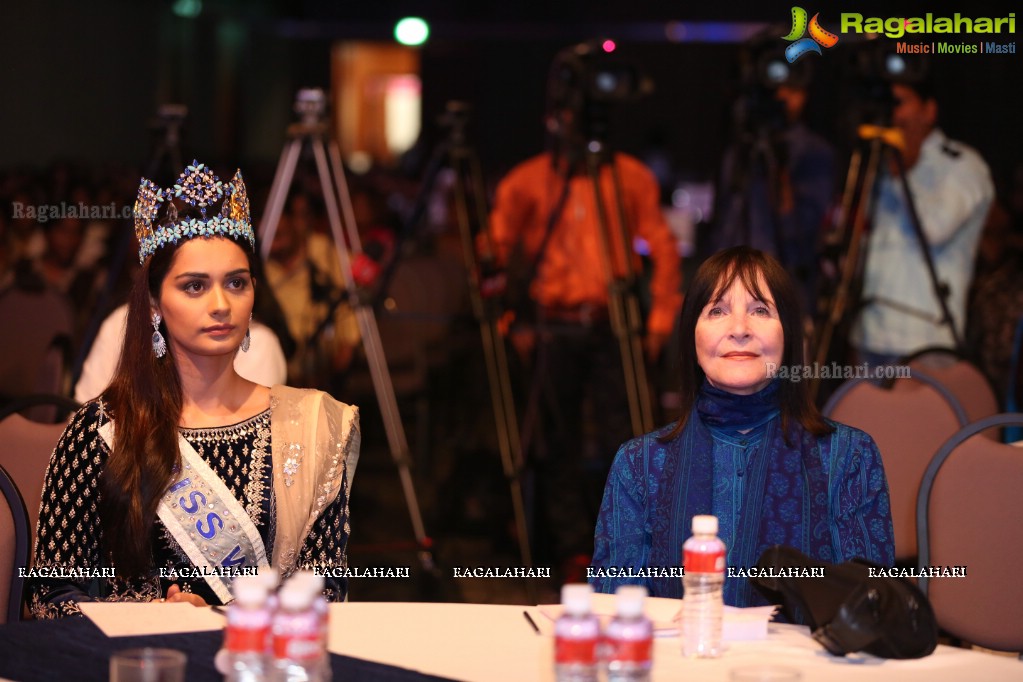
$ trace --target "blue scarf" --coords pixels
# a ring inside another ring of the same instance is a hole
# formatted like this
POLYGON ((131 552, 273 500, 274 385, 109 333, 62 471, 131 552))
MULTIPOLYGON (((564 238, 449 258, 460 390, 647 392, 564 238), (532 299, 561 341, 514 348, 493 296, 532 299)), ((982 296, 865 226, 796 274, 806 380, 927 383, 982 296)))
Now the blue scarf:
MULTIPOLYGON (((775 380, 759 392, 749 396, 734 395, 704 384, 681 435, 668 445, 657 509, 653 516, 653 537, 667 539, 661 549, 677 562, 683 542, 691 535, 691 520, 694 515, 712 513, 713 475, 713 439, 708 426, 730 429, 742 429, 764 424, 763 444, 751 458, 744 474, 746 479, 736 527, 738 531, 729 552, 734 568, 751 568, 765 549, 776 544, 792 546, 813 557, 830 561, 832 552, 831 536, 828 524, 828 474, 823 470, 818 439, 797 424, 789 427, 789 446, 784 438, 778 414, 780 380, 775 380)), ((747 606, 767 603, 745 578, 730 578, 725 583, 725 604, 747 606)))
POLYGON ((751 395, 738 395, 716 388, 705 381, 696 399, 695 409, 704 425, 713 429, 718 428, 729 433, 756 429, 779 414, 779 380, 774 380, 759 392, 751 395))

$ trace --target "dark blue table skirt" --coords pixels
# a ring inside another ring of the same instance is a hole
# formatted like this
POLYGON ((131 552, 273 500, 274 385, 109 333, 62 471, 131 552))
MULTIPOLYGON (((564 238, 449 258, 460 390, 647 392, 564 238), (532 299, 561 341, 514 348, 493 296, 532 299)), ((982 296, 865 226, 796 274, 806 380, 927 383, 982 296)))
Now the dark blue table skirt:
MULTIPOLYGON (((213 659, 222 642, 222 631, 196 633, 108 638, 88 618, 73 617, 54 621, 33 621, 0 626, 0 677, 23 682, 49 681, 106 682, 109 677, 109 658, 117 650, 145 647, 171 648, 185 652, 188 657, 187 681, 192 682, 220 682, 224 677, 214 669, 213 659)), ((339 682, 353 680, 361 681, 404 682, 444 681, 444 679, 382 664, 331 654, 333 680, 339 682)))

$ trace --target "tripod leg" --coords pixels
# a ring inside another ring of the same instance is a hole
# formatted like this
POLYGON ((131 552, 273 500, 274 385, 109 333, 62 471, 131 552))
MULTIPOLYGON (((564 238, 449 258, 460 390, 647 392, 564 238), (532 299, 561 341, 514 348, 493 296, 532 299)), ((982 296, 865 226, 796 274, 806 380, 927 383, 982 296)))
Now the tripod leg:
POLYGON ((610 167, 613 183, 615 204, 618 216, 621 241, 625 258, 626 280, 629 284, 624 293, 626 297, 625 310, 627 314, 626 323, 631 345, 632 370, 636 378, 639 405, 641 414, 643 433, 653 430, 653 412, 651 404, 651 396, 641 339, 644 327, 644 323, 634 285, 636 278, 630 257, 631 237, 628 230, 627 218, 625 211, 621 181, 617 166, 612 161, 610 167))
POLYGON ((398 411, 396 398, 380 340, 378 327, 371 307, 359 304, 356 308, 355 312, 367 357, 393 460, 397 466, 415 537, 421 549, 421 561, 432 566, 432 561, 429 557, 429 547, 432 543, 426 533, 409 466, 410 458, 406 434, 398 411))
MULTIPOLYGON (((398 411, 393 385, 383 352, 376 321, 371 309, 355 298, 355 315, 369 363, 371 376, 381 412, 393 460, 397 466, 415 537, 419 546, 419 559, 426 570, 432 570, 433 564, 430 549, 431 541, 426 534, 409 467, 409 450, 405 432, 398 411)), ((324 140, 320 137, 312 146, 334 240, 347 290, 355 292, 356 288, 343 232, 334 185, 332 181, 324 140)))
MULTIPOLYGON (((866 221, 869 214, 872 194, 881 156, 881 144, 879 139, 872 140, 862 181, 859 185, 859 196, 852 198, 855 214, 851 220, 851 229, 848 248, 842 265, 841 274, 829 314, 822 328, 815 359, 816 367, 825 366, 835 330, 839 327, 847 312, 850 297, 854 294, 855 282, 861 275, 862 265, 863 241, 866 235, 866 221)), ((810 389, 811 399, 816 399, 820 384, 820 379, 815 377, 811 380, 810 389)), ((858 153, 852 161, 858 171, 861 163, 858 153)))
MULTIPOLYGON (((496 310, 491 314, 490 335, 492 341, 490 345, 494 350, 495 361, 498 372, 500 399, 505 417, 504 421, 508 426, 508 436, 510 447, 512 470, 521 471, 524 459, 520 439, 513 394, 506 353, 506 347, 493 319, 496 315, 496 310)), ((481 232, 488 241, 492 243, 489 226, 489 218, 485 209, 485 188, 478 158, 473 154, 469 154, 465 164, 475 203, 477 224, 481 226, 481 232)), ((469 214, 467 205, 460 219, 469 227, 469 214)), ((456 176, 460 182, 463 176, 458 173, 456 176)), ((475 284, 478 292, 479 286, 478 279, 475 284)), ((471 237, 471 231, 467 231, 467 236, 471 237)), ((472 254, 475 261, 475 249, 472 254)), ((467 249, 473 245, 469 242, 467 249)), ((462 193, 466 190, 463 184, 462 193)))
POLYGON ((338 147, 335 141, 331 140, 328 144, 328 150, 330 165, 334 175, 336 189, 342 216, 351 251, 358 253, 362 252, 361 237, 358 232, 351 197, 338 147))
MULTIPOLYGON (((491 386, 491 398, 494 409, 498 441, 504 471, 509 487, 522 564, 528 567, 533 566, 529 530, 521 483, 522 474, 520 441, 513 403, 509 403, 510 393, 508 378, 507 360, 503 353, 504 341, 493 322, 480 324, 488 375, 491 386)), ((532 596, 533 585, 531 581, 526 584, 532 596)))
MULTIPOLYGON (((862 151, 858 146, 852 153, 848 169, 841 202, 840 219, 833 238, 839 250, 845 242, 847 233, 850 229, 860 196, 861 168, 863 157, 862 151)), ((840 265, 839 282, 830 298, 826 298, 822 290, 819 300, 817 311, 826 315, 816 331, 813 346, 813 358, 818 368, 827 362, 835 326, 833 310, 836 304, 844 272, 844 265, 840 265)), ((812 400, 816 400, 819 390, 820 377, 815 376, 810 380, 809 391, 812 400)))
POLYGON ((286 144, 279 161, 271 187, 266 210, 263 215, 259 228, 261 258, 265 263, 269 258, 273 240, 294 174, 302 144, 302 138, 296 136, 286 144))
POLYGON ((845 236, 845 232, 848 228, 856 206, 857 196, 857 190, 861 178, 862 150, 857 147, 852 156, 843 193, 842 206, 842 222, 839 229, 839 238, 844 241, 845 236))
POLYGON ((544 383, 549 367, 545 344, 541 343, 542 338, 538 338, 535 359, 535 364, 530 383, 530 389, 523 415, 522 424, 520 428, 520 440, 522 452, 528 452, 532 445, 532 440, 538 429, 539 413, 544 383))
MULTIPOLYGON (((489 230, 485 212, 481 210, 483 193, 482 177, 474 163, 476 159, 463 150, 454 161, 456 209, 474 309, 479 320, 499 447, 504 473, 509 485, 522 562, 526 566, 533 566, 525 505, 521 487, 522 453, 504 343, 495 322, 496 310, 483 299, 480 289, 475 245, 470 224, 469 195, 466 185, 466 174, 472 189, 482 234, 489 239, 489 230)), ((533 581, 527 581, 527 587, 533 599, 533 581)))
POLYGON ((955 347, 960 353, 965 352, 965 345, 956 325, 948 304, 949 288, 940 281, 934 262, 927 236, 924 231, 909 182, 907 173, 901 152, 893 147, 891 151, 899 170, 899 175, 911 223, 919 244, 932 288, 942 313, 942 323, 947 325, 952 336, 955 347))
MULTIPOLYGON (((612 239, 607 212, 600 187, 600 165, 597 153, 589 153, 587 157, 589 173, 593 187, 600 234, 602 264, 608 284, 609 311, 612 328, 619 342, 633 432, 637 437, 652 429, 652 421, 646 384, 642 353, 635 329, 630 329, 629 320, 636 316, 638 309, 630 310, 632 305, 627 301, 629 282, 624 282, 615 275, 613 263, 612 239)), ((627 243, 622 245, 627 257, 629 247, 627 243)))

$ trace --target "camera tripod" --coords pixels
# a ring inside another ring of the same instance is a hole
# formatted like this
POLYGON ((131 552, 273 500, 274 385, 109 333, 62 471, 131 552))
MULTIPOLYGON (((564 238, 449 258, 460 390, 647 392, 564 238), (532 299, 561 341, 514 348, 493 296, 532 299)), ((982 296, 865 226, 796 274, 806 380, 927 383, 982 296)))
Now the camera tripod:
POLYGON ((184 105, 174 104, 167 104, 159 107, 156 118, 150 123, 150 128, 162 132, 150 161, 146 177, 152 179, 157 176, 163 163, 167 162, 173 173, 177 173, 183 166, 180 148, 181 128, 187 117, 188 110, 184 105))
POLYGON ((777 132, 760 128, 752 134, 742 136, 726 159, 720 185, 722 189, 715 215, 719 216, 714 234, 708 239, 714 243, 708 254, 732 245, 744 244, 775 254, 782 262, 786 262, 785 237, 782 228, 782 210, 783 184, 788 176, 786 152, 777 132))
MULTIPOLYGON (((593 132, 581 155, 569 154, 559 172, 562 188, 546 222, 546 230, 539 248, 531 261, 523 286, 528 289, 543 259, 546 247, 567 203, 573 173, 577 163, 584 164, 592 188, 598 225, 599 250, 601 265, 608 292, 608 318, 621 357, 632 431, 634 436, 640 436, 653 430, 653 413, 641 338, 644 324, 637 294, 638 280, 630 259, 631 243, 618 168, 601 135, 593 132), (616 235, 610 224, 610 214, 604 195, 602 176, 605 168, 611 178, 613 210, 619 228, 616 235), (614 245, 617 237, 623 255, 621 272, 616 272, 614 245)), ((525 411, 522 440, 527 441, 536 422, 548 368, 542 359, 536 366, 525 411)), ((604 130, 596 122, 587 127, 593 131, 604 130)))
POLYGON ((614 154, 608 150, 605 142, 594 136, 587 146, 586 159, 587 169, 593 188, 599 226, 601 261, 608 287, 610 324, 618 343, 623 365, 633 435, 640 436, 653 430, 653 415, 641 338, 644 325, 637 294, 638 279, 633 267, 631 255, 631 240, 626 217, 620 176, 614 160, 614 154), (613 246, 615 237, 610 226, 609 213, 601 186, 601 177, 603 168, 608 168, 612 179, 612 201, 618 225, 623 268, 620 274, 615 272, 613 246))
MULTIPOLYGON (((562 184, 559 196, 549 212, 542 240, 529 264, 523 290, 528 291, 568 201, 572 179, 576 172, 585 171, 591 182, 598 227, 599 257, 608 295, 608 314, 611 330, 617 342, 624 373, 624 381, 633 435, 639 436, 653 429, 653 414, 641 338, 644 324, 637 294, 638 280, 631 257, 632 238, 628 228, 621 181, 613 150, 607 145, 608 113, 614 103, 636 98, 652 91, 652 82, 634 69, 602 60, 603 51, 595 40, 561 50, 552 64, 548 78, 548 132, 553 136, 552 165, 562 184), (609 212, 601 179, 606 175, 610 178, 612 207, 609 212), (618 224, 617 235, 610 224, 612 211, 618 224)), ((523 441, 530 434, 538 409, 546 373, 545 362, 537 362, 524 420, 523 441)))
MULTIPOLYGON (((441 126, 448 135, 434 150, 426 169, 422 185, 411 212, 405 232, 411 231, 422 216, 442 170, 447 167, 454 175, 455 212, 461 239, 471 302, 480 330, 502 468, 510 489, 513 514, 523 566, 533 565, 525 506, 522 489, 523 456, 504 339, 498 328, 501 310, 494 286, 493 253, 484 183, 477 155, 467 141, 465 130, 469 114, 467 104, 450 101, 440 119, 441 126)), ((531 596, 535 588, 533 581, 527 581, 527 588, 531 596)))
POLYGON ((397 467, 417 546, 418 556, 423 568, 429 571, 433 570, 432 541, 426 534, 409 467, 409 449, 405 432, 398 410, 394 388, 384 354, 377 324, 368 294, 356 284, 346 242, 356 257, 363 252, 354 216, 351 199, 337 145, 328 135, 328 127, 324 120, 326 106, 324 92, 318 89, 300 90, 296 98, 295 109, 302 119, 288 127, 286 142, 279 161, 259 230, 262 259, 267 260, 302 148, 307 142, 312 150, 340 268, 361 336, 392 457, 397 467))
MULTIPOLYGON (((169 181, 183 168, 181 152, 181 129, 187 117, 187 107, 179 104, 166 104, 159 107, 156 115, 147 126, 156 133, 156 140, 143 176, 163 186, 167 186, 160 173, 171 171, 165 179, 169 181)), ((133 230, 129 229, 118 230, 118 236, 111 240, 114 246, 104 284, 95 304, 94 311, 84 335, 69 378, 72 391, 80 377, 85 362, 105 317, 109 313, 115 289, 123 271, 131 250, 133 230)))
MULTIPOLYGON (((841 265, 837 287, 826 308, 827 316, 814 344, 816 366, 826 365, 836 331, 854 311, 852 307, 862 305, 858 291, 866 261, 867 247, 865 243, 868 219, 874 210, 872 203, 881 162, 889 157, 897 169, 912 228, 919 244, 933 292, 941 310, 940 323, 948 326, 957 350, 963 351, 964 345, 948 305, 949 287, 939 280, 926 234, 923 229, 909 183, 902 153, 903 142, 901 134, 897 129, 871 125, 861 125, 858 130, 859 140, 869 143, 865 160, 862 147, 857 146, 851 158, 841 204, 843 221, 838 231, 840 240, 846 238, 846 225, 851 223, 846 241, 845 257, 841 265)), ((926 315, 920 311, 878 298, 878 302, 898 307, 908 314, 926 315)), ((811 397, 816 398, 820 384, 820 378, 814 378, 810 385, 811 397)))

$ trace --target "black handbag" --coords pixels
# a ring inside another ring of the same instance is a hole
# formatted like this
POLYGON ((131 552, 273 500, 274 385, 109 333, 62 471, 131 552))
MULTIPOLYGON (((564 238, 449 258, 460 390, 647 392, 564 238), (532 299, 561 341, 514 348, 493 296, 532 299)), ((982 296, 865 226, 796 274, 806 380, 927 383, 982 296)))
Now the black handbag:
POLYGON ((782 605, 785 615, 793 622, 804 622, 810 626, 813 638, 832 654, 840 656, 861 651, 883 658, 902 659, 919 658, 931 654, 937 646, 938 629, 933 609, 927 598, 915 584, 904 578, 877 574, 881 566, 859 559, 837 564, 818 561, 791 547, 776 545, 763 553, 758 562, 756 575, 749 580, 772 603, 782 605))

